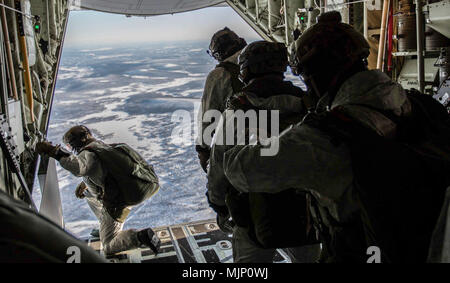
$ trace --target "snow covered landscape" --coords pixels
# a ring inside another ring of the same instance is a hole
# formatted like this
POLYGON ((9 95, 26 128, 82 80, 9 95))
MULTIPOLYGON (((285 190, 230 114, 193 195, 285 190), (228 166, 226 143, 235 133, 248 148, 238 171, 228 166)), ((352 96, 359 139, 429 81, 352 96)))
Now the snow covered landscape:
MULTIPOLYGON (((133 209, 124 227, 142 228, 159 226, 212 218, 215 214, 209 209, 204 195, 206 190, 206 175, 199 166, 193 142, 194 134, 194 110, 198 107, 207 74, 217 63, 205 53, 208 42, 179 42, 174 44, 169 43, 130 47, 89 49, 65 49, 63 55, 59 72, 48 137, 54 143, 61 143, 62 134, 76 124, 84 124, 93 131, 94 135, 107 143, 124 142, 136 149, 155 169, 160 178, 161 189, 154 197, 133 209), (172 132, 178 127, 187 127, 192 133, 192 143, 188 143, 172 138, 172 132), (178 110, 186 110, 191 113, 192 123, 188 124, 172 119, 173 113, 178 110)), ((77 199, 73 193, 80 180, 58 166, 58 174, 66 229, 78 236, 85 236, 98 224, 95 217, 84 200, 77 199)), ((35 190, 35 199, 39 200, 39 190, 35 190)))
MULTIPOLYGON (((107 47, 88 49, 66 48, 63 53, 51 117, 48 139, 55 144, 61 143, 63 134, 72 126, 82 124, 91 129, 96 137, 108 143, 125 142, 134 148, 153 166, 160 179, 161 189, 153 198, 134 208, 129 216, 124 228, 135 228, 154 227, 215 218, 215 214, 209 207, 205 198, 206 186, 206 176, 199 165, 194 143, 196 119, 204 84, 208 73, 218 63, 205 53, 210 42, 202 41, 145 44, 138 46, 107 47), (180 120, 176 113, 182 111, 190 116, 189 123, 180 120), (190 134, 188 139, 181 137, 186 133, 190 134)), ((73 193, 80 180, 58 166, 58 174, 66 229, 78 237, 88 236, 92 228, 98 227, 98 222, 85 201, 77 199, 73 193)), ((34 189, 34 199, 40 203, 40 190, 34 189)), ((288 72, 288 79, 296 79, 288 72)))

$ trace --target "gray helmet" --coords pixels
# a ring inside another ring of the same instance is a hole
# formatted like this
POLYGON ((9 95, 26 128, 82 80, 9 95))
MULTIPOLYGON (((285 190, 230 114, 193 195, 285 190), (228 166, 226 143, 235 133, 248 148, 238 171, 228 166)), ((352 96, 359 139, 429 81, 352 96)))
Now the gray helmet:
POLYGON ((210 55, 218 61, 222 61, 229 57, 243 48, 247 45, 246 41, 242 38, 239 37, 236 33, 229 29, 230 28, 225 27, 225 28, 216 32, 213 36, 210 43, 208 53, 210 55))
MULTIPOLYGON (((358 61, 365 60, 369 55, 369 45, 363 35, 355 30, 352 26, 342 23, 342 19, 340 13, 336 11, 332 11, 320 15, 318 18, 318 23, 311 27, 302 34, 294 44, 295 52, 290 63, 294 73, 299 74, 310 70, 304 70, 310 66, 314 67, 319 65, 323 62, 329 62, 325 65, 333 64, 344 68, 358 61)), ((325 66, 318 66, 322 68, 325 66)))
POLYGON ((86 127, 82 125, 78 125, 73 127, 66 132, 63 137, 63 143, 66 144, 70 145, 70 147, 76 152, 80 152, 81 148, 85 146, 91 135, 92 135, 90 130, 86 127))
POLYGON ((265 74, 275 73, 279 73, 283 74, 286 70, 288 65, 288 58, 287 49, 285 45, 281 43, 264 41, 257 41, 250 44, 244 48, 239 56, 238 60, 240 68, 240 80, 247 83, 251 77, 253 77, 265 74))

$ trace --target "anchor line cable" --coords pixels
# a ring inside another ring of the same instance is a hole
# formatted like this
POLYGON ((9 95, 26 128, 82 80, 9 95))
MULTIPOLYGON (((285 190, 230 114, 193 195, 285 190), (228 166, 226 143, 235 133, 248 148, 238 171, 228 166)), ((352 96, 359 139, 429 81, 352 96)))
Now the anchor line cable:
POLYGON ((34 19, 34 16, 23 12, 13 8, 5 4, 0 3, 0 6, 15 12, 18 13, 19 13, 31 19, 34 19))
MULTIPOLYGON (((328 4, 324 6, 322 6, 319 4, 317 4, 316 0, 313 1, 315 8, 321 9, 319 8, 336 8, 334 7, 349 5, 359 3, 369 2, 371 0, 358 0, 349 2, 339 3, 328 4)), ((332 2, 334 2, 333 0, 332 2)))
POLYGON ((338 3, 326 5, 325 7, 331 7, 338 6, 347 5, 359 3, 365 2, 369 2, 369 0, 356 0, 358 1, 354 1, 342 3, 338 3))

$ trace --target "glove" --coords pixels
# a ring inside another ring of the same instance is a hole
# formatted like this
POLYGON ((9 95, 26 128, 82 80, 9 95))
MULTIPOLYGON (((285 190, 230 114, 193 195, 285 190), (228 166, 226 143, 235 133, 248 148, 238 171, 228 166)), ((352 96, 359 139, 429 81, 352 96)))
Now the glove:
POLYGON ((224 216, 224 215, 217 214, 216 221, 217 225, 219 226, 220 230, 226 233, 232 234, 233 232, 234 222, 231 220, 229 215, 224 216))
POLYGON ((70 152, 66 150, 61 148, 60 145, 52 146, 51 142, 43 141, 44 142, 39 142, 36 144, 35 151, 39 154, 45 154, 59 161, 62 157, 65 157, 70 156, 70 152))
POLYGON ((75 194, 77 198, 82 199, 85 197, 84 193, 87 189, 87 187, 85 183, 83 182, 81 182, 77 187, 75 191, 75 194))
POLYGON ((36 144, 35 151, 39 154, 48 154, 46 155, 54 154, 56 147, 51 144, 51 142, 43 141, 44 142, 39 142, 36 144))
POLYGON ((206 195, 207 201, 210 207, 217 213, 216 222, 219 227, 223 232, 228 233, 233 233, 234 222, 230 219, 230 215, 227 206, 217 205, 213 203, 210 201, 208 191, 207 191, 205 195, 206 195))
POLYGON ((205 153, 198 153, 198 157, 200 162, 200 164, 205 173, 207 173, 207 170, 209 162, 209 154, 206 155, 205 153))
POLYGON ((215 204, 212 202, 210 200, 208 191, 206 191, 205 195, 207 199, 207 201, 209 205, 217 214, 222 216, 225 217, 229 215, 229 213, 228 209, 226 205, 219 205, 215 204))
POLYGON ((207 173, 207 169, 209 162, 210 155, 210 151, 209 149, 205 149, 200 146, 196 146, 196 150, 198 154, 198 159, 199 157, 200 164, 205 173, 207 173))

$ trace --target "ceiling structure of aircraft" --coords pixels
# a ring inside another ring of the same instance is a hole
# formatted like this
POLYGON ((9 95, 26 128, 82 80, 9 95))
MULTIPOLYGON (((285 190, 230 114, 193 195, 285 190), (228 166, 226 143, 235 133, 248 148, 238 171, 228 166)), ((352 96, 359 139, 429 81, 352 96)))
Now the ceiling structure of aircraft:
POLYGON ((181 1, 177 0, 153 0, 149 1, 143 0, 128 0, 124 1, 118 0, 76 0, 72 2, 72 7, 79 7, 83 9, 95 10, 105 12, 128 15, 143 16, 147 16, 178 13, 195 10, 218 5, 224 4, 225 0, 185 0, 181 1))

